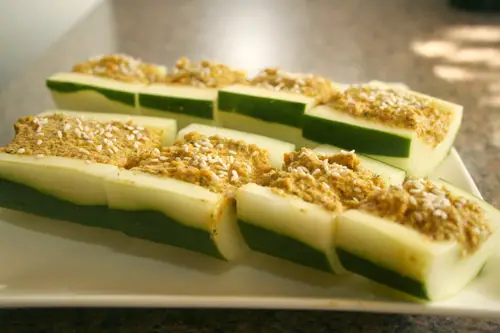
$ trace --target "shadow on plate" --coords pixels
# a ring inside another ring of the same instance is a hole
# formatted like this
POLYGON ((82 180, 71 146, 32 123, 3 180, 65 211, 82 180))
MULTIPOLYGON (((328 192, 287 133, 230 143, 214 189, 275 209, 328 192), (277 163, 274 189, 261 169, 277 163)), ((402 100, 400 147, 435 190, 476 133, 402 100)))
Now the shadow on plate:
POLYGON ((234 265, 202 254, 179 248, 162 244, 156 243, 146 240, 130 237, 121 232, 95 227, 90 227, 66 221, 55 220, 21 212, 5 209, 0 210, 0 218, 3 222, 28 230, 79 242, 107 247, 117 252, 164 262, 214 275, 222 274, 234 268, 234 265))
POLYGON ((328 288, 344 284, 348 281, 351 282, 353 278, 351 274, 335 275, 331 274, 303 266, 277 258, 256 252, 252 252, 239 262, 242 265, 250 266, 256 269, 265 271, 275 276, 323 288, 328 288))

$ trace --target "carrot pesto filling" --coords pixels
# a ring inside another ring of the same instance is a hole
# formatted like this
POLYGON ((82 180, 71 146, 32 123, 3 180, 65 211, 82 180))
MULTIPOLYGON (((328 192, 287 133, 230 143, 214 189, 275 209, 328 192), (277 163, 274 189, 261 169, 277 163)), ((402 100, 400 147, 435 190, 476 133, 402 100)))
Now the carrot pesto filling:
POLYGON ((318 102, 323 103, 329 100, 334 92, 333 83, 332 81, 317 75, 293 73, 286 72, 277 68, 266 68, 258 73, 250 82, 251 85, 267 89, 273 91, 278 91, 289 92, 315 98, 318 102))
POLYGON ((400 186, 392 186, 384 190, 371 193, 360 205, 360 209, 411 228, 436 241, 457 241, 462 247, 462 255, 472 254, 476 250, 485 242, 492 233, 491 229, 487 221, 483 210, 476 204, 463 197, 458 197, 447 190, 432 183, 428 180, 416 179, 408 179, 400 186))
POLYGON ((65 157, 85 160, 88 163, 102 163, 125 167, 131 154, 140 154, 146 151, 158 149, 161 145, 162 130, 155 130, 138 126, 131 121, 125 123, 116 121, 101 122, 60 114, 54 114, 40 117, 29 116, 20 118, 14 126, 15 132, 15 137, 2 151, 6 153, 33 156, 40 158, 47 156, 65 157))
POLYGON ((204 60, 199 63, 192 63, 187 57, 183 57, 178 59, 174 67, 168 74, 166 78, 166 84, 183 85, 188 85, 200 88, 219 88, 234 84, 247 84, 246 72, 235 70, 225 65, 204 60))
POLYGON ((86 74, 94 76, 113 79, 119 81, 131 83, 141 83, 148 84, 160 82, 165 82, 165 79, 167 70, 165 66, 147 63, 145 63, 138 59, 136 59, 127 55, 115 54, 110 54, 91 58, 85 62, 79 63, 74 66, 72 71, 76 73, 86 74))
POLYGON ((141 155, 132 169, 138 171, 160 176, 173 178, 205 187, 213 192, 232 195, 232 189, 251 182, 257 182, 265 172, 271 170, 267 150, 260 149, 256 145, 218 136, 206 136, 196 132, 190 132, 180 139, 176 140, 172 146, 141 155))
POLYGON ((261 185, 269 187, 278 194, 290 194, 298 197, 307 202, 319 204, 329 211, 340 212, 348 208, 355 208, 372 192, 386 188, 385 182, 376 174, 362 167, 358 158, 353 152, 344 152, 334 155, 315 154, 309 149, 303 148, 299 151, 285 154, 284 171, 272 170, 264 175, 260 181, 261 185))
POLYGON ((367 85, 353 85, 343 91, 338 91, 332 95, 331 99, 326 103, 336 109, 355 117, 362 117, 374 121, 380 122, 389 126, 407 129, 416 131, 417 136, 421 138, 429 144, 436 146, 446 137, 449 128, 453 119, 453 113, 449 110, 440 109, 432 99, 414 95, 406 91, 395 90, 390 88, 378 87, 367 85))

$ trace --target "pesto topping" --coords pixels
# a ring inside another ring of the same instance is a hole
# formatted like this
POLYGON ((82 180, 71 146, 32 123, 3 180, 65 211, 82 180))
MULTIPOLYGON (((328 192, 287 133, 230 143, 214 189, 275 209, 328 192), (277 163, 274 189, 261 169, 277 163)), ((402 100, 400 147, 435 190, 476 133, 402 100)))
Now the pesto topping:
POLYGON ((190 132, 180 139, 176 140, 173 146, 162 148, 140 156, 132 170, 135 170, 160 176, 170 177, 202 186, 215 193, 225 193, 231 195, 234 188, 252 182, 257 182, 261 175, 270 169, 267 150, 260 149, 256 145, 218 136, 206 136, 196 132, 190 132))
POLYGON ((273 188, 277 193, 294 195, 301 198, 305 201, 321 205, 328 210, 335 212, 340 212, 348 208, 356 208, 359 204, 369 193, 386 187, 384 181, 377 175, 361 166, 358 158, 354 152, 343 152, 333 155, 314 154, 310 149, 303 148, 298 152, 293 152, 285 155, 284 171, 273 170, 263 176, 261 185, 273 188))
POLYGON ((396 127, 408 129, 416 131, 417 136, 423 139, 429 144, 436 146, 443 140, 448 132, 451 123, 453 119, 453 113, 440 107, 431 99, 413 94, 408 90, 398 90, 388 87, 366 84, 368 85, 353 85, 343 91, 337 91, 337 93, 333 94, 328 104, 336 109, 347 113, 356 117, 362 117, 396 127))
POLYGON ((361 209, 409 227, 436 241, 457 241, 463 248, 462 254, 467 255, 479 248, 488 238, 492 232, 483 210, 478 205, 463 197, 456 196, 444 187, 433 184, 430 180, 416 179, 407 179, 402 186, 395 186, 370 194, 360 205, 361 209))
POLYGON ((317 75, 309 74, 290 73, 283 71, 278 68, 266 68, 258 73, 251 81, 252 85, 274 91, 281 91, 304 95, 305 96, 315 98, 319 103, 323 103, 329 100, 334 92, 333 81, 317 75))
POLYGON ((221 88, 233 84, 247 84, 246 72, 235 70, 225 65, 204 60, 198 63, 192 63, 188 58, 183 57, 178 59, 175 66, 172 71, 168 74, 167 81, 168 84, 188 85, 201 88, 221 88))
POLYGON ((55 156, 81 159, 89 163, 93 162, 116 165, 122 167, 126 166, 130 154, 146 151, 161 145, 162 131, 145 128, 136 125, 131 121, 124 123, 116 121, 103 122, 59 114, 54 114, 41 117, 28 116, 20 118, 14 126, 15 132, 15 138, 2 150, 6 153, 28 155, 40 158, 47 156, 55 156))
POLYGON ((127 55, 117 54, 109 54, 111 55, 106 55, 94 57, 84 62, 76 64, 73 68, 73 72, 108 78, 124 82, 150 84, 160 82, 164 82, 167 70, 166 67, 154 64, 145 63, 140 60, 127 55))

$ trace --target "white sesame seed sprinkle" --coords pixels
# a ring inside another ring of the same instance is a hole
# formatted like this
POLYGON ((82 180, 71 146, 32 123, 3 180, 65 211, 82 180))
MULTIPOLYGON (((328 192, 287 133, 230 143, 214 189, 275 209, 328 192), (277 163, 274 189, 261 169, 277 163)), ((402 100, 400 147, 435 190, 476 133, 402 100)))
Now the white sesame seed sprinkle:
POLYGON ((38 154, 34 157, 38 158, 42 158, 45 156, 42 154, 38 154))
POLYGON ((36 144, 39 145, 40 145, 44 142, 41 140, 37 140, 36 144))
POLYGON ((19 148, 17 151, 18 154, 23 154, 25 152, 25 148, 19 148))

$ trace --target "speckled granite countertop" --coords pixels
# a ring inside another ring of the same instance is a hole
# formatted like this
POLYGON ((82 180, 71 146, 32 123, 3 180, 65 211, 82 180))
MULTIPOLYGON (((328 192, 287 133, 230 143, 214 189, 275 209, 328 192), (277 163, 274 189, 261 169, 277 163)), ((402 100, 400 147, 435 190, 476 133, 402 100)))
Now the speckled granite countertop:
MULTIPOLYGON (((322 73, 342 82, 357 82, 373 79, 405 82, 414 89, 462 104, 466 110, 464 122, 456 146, 485 198, 496 206, 500 206, 500 90, 500 17, 455 12, 448 9, 444 0, 390 0, 378 1, 356 0, 250 0, 246 1, 204 0, 136 1, 135 0, 107 1, 52 47, 45 55, 0 93, 0 144, 8 141, 12 134, 11 124, 21 115, 36 113, 53 106, 44 87, 44 78, 56 71, 69 69, 73 63, 92 55, 118 51, 128 53, 152 62, 171 63, 181 55, 197 58, 206 57, 253 70, 270 65, 278 65, 293 71, 322 73)), ((318 312, 219 310, 122 310, 100 309, 30 310, 0 310, 0 332, 104 332, 108 331, 131 332, 161 331, 170 332, 471 332, 500 332, 500 322, 459 318, 318 312)))

